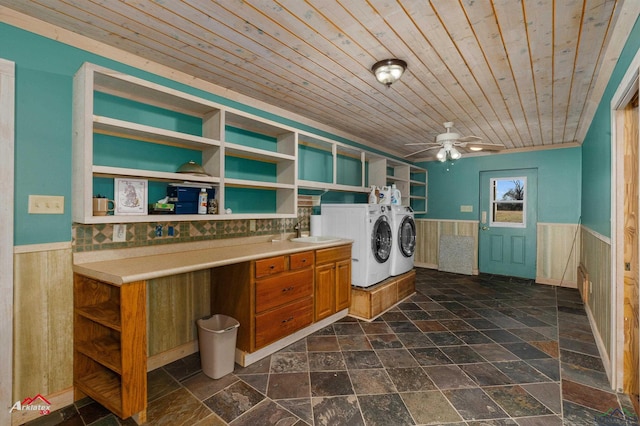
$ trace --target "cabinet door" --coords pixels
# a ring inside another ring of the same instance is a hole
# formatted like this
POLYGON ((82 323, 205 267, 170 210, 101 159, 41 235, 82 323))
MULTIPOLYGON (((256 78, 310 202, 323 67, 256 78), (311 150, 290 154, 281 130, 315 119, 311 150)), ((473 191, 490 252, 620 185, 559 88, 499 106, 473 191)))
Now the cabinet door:
POLYGON ((318 321, 334 313, 334 291, 336 274, 334 262, 329 264, 321 265, 316 267, 315 282, 315 321, 318 321))
POLYGON ((336 263, 336 267, 335 300, 336 306, 335 310, 336 312, 350 307, 351 287, 351 259, 346 259, 336 263))

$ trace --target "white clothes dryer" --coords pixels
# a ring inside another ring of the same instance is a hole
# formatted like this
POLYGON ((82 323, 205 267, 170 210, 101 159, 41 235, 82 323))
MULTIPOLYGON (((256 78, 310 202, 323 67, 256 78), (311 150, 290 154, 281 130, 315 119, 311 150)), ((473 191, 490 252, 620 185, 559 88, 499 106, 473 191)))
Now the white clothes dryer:
POLYGON ((395 276, 400 275, 413 269, 414 263, 416 240, 416 228, 414 218, 414 214, 411 207, 403 206, 391 205, 391 214, 393 247, 390 262, 390 275, 395 276))
POLYGON ((374 204, 322 204, 321 209, 322 234, 326 236, 334 236, 353 240, 352 253, 352 285, 362 287, 368 287, 390 277, 390 258, 392 250, 392 232, 389 214, 389 206, 374 204))

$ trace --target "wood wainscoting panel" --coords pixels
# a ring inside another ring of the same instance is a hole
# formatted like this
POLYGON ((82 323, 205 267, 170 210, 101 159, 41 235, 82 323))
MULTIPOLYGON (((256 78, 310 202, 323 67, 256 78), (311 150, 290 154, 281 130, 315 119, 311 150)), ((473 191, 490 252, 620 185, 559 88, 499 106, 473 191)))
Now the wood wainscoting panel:
POLYGON ((69 388, 73 382, 73 287, 72 252, 70 248, 21 252, 14 255, 15 264, 14 309, 14 365, 13 400, 19 400, 39 394, 48 395, 69 388))
POLYGON ((589 277, 589 298, 587 308, 592 318, 593 331, 597 341, 601 347, 601 356, 606 369, 610 369, 611 349, 611 312, 612 295, 611 290, 611 242, 606 238, 582 226, 581 230, 580 243, 581 241, 580 261, 585 267, 589 277))
POLYGON ((580 235, 577 224, 547 223, 537 223, 537 252, 536 275, 536 282, 566 287, 577 288, 577 269, 579 262, 580 235))
POLYGON ((417 266, 436 269, 438 262, 438 244, 439 240, 438 231, 438 222, 436 221, 421 219, 415 219, 416 229, 416 246, 414 259, 416 267, 417 266))
POLYGON ((147 286, 148 317, 152 320, 147 321, 148 343, 148 355, 151 356, 159 354, 197 339, 197 331, 196 320, 210 314, 210 269, 198 271, 150 280, 147 286))
POLYGON ((427 219, 416 219, 416 241, 415 266, 434 269, 438 269, 439 244, 440 236, 444 235, 461 236, 469 236, 474 238, 474 246, 473 273, 478 274, 478 221, 462 221, 427 219))

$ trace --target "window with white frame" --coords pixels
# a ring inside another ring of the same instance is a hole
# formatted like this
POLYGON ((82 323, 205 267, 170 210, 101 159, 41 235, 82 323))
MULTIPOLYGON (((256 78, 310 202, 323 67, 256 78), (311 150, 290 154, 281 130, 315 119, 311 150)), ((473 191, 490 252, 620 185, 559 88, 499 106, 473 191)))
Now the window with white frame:
POLYGON ((491 191, 491 207, 490 226, 497 227, 526 227, 526 177, 508 177, 506 178, 494 178, 490 179, 491 191))

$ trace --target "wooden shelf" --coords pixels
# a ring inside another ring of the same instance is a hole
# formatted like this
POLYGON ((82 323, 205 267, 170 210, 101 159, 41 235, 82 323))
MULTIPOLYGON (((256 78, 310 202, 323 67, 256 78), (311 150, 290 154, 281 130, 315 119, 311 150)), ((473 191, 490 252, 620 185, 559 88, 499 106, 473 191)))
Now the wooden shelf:
POLYGON ((363 187, 357 186, 353 186, 338 184, 332 184, 324 182, 319 182, 303 180, 298 180, 298 188, 312 189, 321 190, 332 191, 353 192, 368 193, 370 189, 363 187))
POLYGON ((146 281, 138 281, 118 286, 74 273, 74 332, 73 345, 74 383, 76 387, 76 397, 87 395, 123 419, 135 415, 142 420, 146 419, 147 393, 146 285, 146 281))
POLYGON ((94 115, 93 119, 94 123, 94 132, 99 133, 112 135, 130 139, 148 141, 153 143, 157 143, 194 149, 203 149, 220 146, 220 141, 202 137, 159 128, 130 122, 108 117, 94 115))
POLYGON ((107 166, 98 166, 94 165, 92 169, 94 176, 105 177, 121 177, 144 178, 152 180, 167 181, 178 183, 183 182, 214 184, 218 184, 221 178, 209 176, 200 176, 181 173, 161 172, 148 170, 124 168, 107 166))
POLYGON ((265 150, 241 145, 233 143, 225 142, 225 155, 231 155, 258 160, 258 161, 273 162, 275 163, 284 161, 288 161, 292 162, 295 161, 295 156, 272 151, 265 150))
POLYGON ((225 185, 228 186, 247 188, 268 189, 286 189, 295 190, 295 184, 290 184, 274 182, 267 182, 250 180, 238 179, 225 179, 225 185))
POLYGON ((122 358, 121 354, 120 341, 114 337, 110 336, 104 336, 104 337, 86 341, 78 342, 76 346, 77 350, 90 358, 108 368, 118 374, 122 374, 122 358))
POLYGON ((162 108, 168 109, 195 116, 204 116, 220 109, 219 105, 185 93, 129 75, 90 64, 86 64, 94 73, 94 80, 93 85, 96 91, 156 106, 162 108))
POLYGON ((119 305, 112 301, 108 301, 90 306, 78 307, 76 309, 76 313, 83 317, 98 323, 113 330, 120 332, 121 328, 120 309, 119 305))
POLYGON ((74 383, 77 388, 88 396, 97 401, 106 408, 122 418, 128 418, 132 413, 123 413, 123 407, 121 385, 120 377, 116 374, 104 369, 91 374, 74 379, 74 383))

